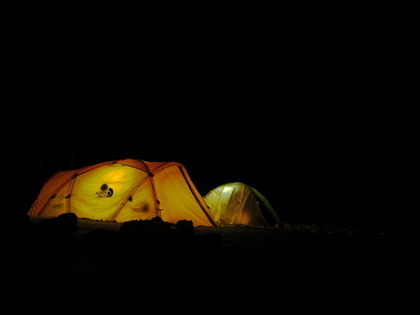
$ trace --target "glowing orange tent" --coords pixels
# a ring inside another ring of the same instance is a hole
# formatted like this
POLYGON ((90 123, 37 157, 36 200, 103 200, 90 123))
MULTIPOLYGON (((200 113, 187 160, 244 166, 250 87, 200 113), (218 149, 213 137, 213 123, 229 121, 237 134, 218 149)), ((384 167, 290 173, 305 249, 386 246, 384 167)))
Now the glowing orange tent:
POLYGON ((180 220, 191 220, 194 226, 216 226, 212 215, 202 197, 191 180, 184 166, 176 162, 151 162, 135 159, 125 159, 105 162, 75 170, 58 172, 48 179, 28 212, 29 216, 55 217, 64 213, 74 213, 80 218, 84 218, 122 222, 133 220, 146 220, 158 216, 166 222, 175 223, 180 220))

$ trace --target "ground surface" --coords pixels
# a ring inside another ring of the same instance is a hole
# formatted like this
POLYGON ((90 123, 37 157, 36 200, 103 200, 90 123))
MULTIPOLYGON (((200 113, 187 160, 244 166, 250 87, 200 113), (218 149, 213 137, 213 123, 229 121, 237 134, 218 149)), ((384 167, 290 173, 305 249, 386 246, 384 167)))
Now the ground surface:
MULTIPOLYGON (((77 218, 77 229, 69 231, 44 232, 40 223, 46 219, 30 217, 28 228, 16 228, 2 237, 3 254, 3 279, 8 286, 31 291, 40 284, 46 288, 48 295, 65 291, 70 295, 75 292, 86 294, 106 292, 111 288, 134 288, 137 295, 150 297, 170 290, 171 295, 189 292, 222 295, 225 300, 237 300, 231 294, 240 295, 243 302, 243 294, 261 294, 266 297, 295 292, 328 295, 333 296, 339 292, 371 299, 380 292, 400 292, 417 279, 418 262, 418 237, 403 234, 371 233, 341 229, 323 229, 301 226, 287 226, 268 228, 252 228, 243 226, 221 227, 193 227, 194 234, 182 239, 179 233, 172 233, 175 229, 174 225, 155 234, 121 233, 122 223, 77 218)), ((270 303, 279 302, 274 299, 270 303)))

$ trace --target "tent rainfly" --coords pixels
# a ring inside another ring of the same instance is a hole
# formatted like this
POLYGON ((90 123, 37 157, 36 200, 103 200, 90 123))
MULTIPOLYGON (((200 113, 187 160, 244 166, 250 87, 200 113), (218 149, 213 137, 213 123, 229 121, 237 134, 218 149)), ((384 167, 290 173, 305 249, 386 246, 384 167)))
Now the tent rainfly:
POLYGON ((225 184, 217 187, 206 194, 204 198, 217 224, 221 226, 228 225, 266 226, 271 226, 281 222, 275 210, 266 198, 258 191, 254 188, 239 182, 225 184))
POLYGON ((35 216, 54 217, 64 213, 74 213, 80 218, 123 222, 133 220, 147 220, 157 216, 166 222, 175 223, 180 220, 191 220, 194 226, 216 226, 211 213, 202 197, 191 180, 184 166, 176 162, 151 162, 135 159, 124 159, 105 162, 75 170, 57 172, 47 180, 28 212, 28 216, 35 216))

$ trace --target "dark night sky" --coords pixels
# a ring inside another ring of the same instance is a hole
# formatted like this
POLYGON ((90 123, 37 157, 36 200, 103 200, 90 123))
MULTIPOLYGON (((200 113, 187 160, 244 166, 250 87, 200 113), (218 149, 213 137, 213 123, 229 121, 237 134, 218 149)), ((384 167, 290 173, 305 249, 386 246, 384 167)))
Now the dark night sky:
POLYGON ((374 144, 370 133, 371 121, 364 119, 363 112, 354 113, 334 111, 319 108, 275 106, 277 99, 265 106, 256 103, 261 97, 252 93, 247 97, 241 96, 233 103, 223 101, 222 96, 220 105, 213 99, 199 103, 199 94, 183 104, 175 96, 172 103, 148 103, 138 99, 129 104, 79 107, 63 106, 46 110, 39 108, 34 112, 33 129, 26 134, 28 166, 42 165, 42 173, 33 174, 38 180, 38 186, 56 171, 81 167, 115 159, 136 158, 148 161, 177 161, 185 166, 200 193, 204 195, 211 189, 228 182, 240 181, 257 189, 273 204, 283 220, 321 221, 358 220, 367 212, 374 210, 377 186, 374 159, 374 144))
POLYGON ((401 177, 412 172, 407 161, 413 155, 414 141, 409 141, 417 124, 403 124, 406 117, 417 117, 408 113, 396 119, 395 106, 412 102, 402 99, 406 93, 397 84, 389 60, 393 60, 390 36, 401 36, 394 29, 380 29, 368 13, 355 20, 355 14, 330 16, 324 19, 311 11, 275 10, 270 18, 266 7, 259 13, 253 8, 240 8, 236 6, 207 16, 199 15, 181 20, 156 19, 156 23, 123 21, 122 25, 110 24, 75 27, 73 19, 61 22, 61 17, 52 23, 36 23, 10 33, 10 43, 5 50, 3 77, 2 151, 7 180, 11 183, 5 208, 28 209, 39 190, 42 182, 61 169, 77 168, 106 161, 131 157, 151 161, 176 161, 184 164, 200 193, 204 194, 214 187, 237 180, 252 186, 264 194, 278 211, 281 218, 306 221, 341 220, 347 222, 358 220, 373 211, 378 216, 409 221, 417 191, 401 177))
MULTIPOLYGON (((322 54, 327 45, 305 41, 298 45, 296 39, 288 40, 287 49, 279 51, 269 34, 255 36, 258 45, 250 47, 247 37, 233 39, 227 34, 211 47, 202 42, 187 53, 182 43, 170 47, 173 53, 168 55, 164 49, 150 48, 142 56, 129 42, 105 52, 96 49, 78 50, 67 46, 66 54, 60 54, 61 45, 41 59, 46 63, 27 59, 14 70, 8 82, 10 106, 4 119, 5 151, 15 157, 14 163, 19 163, 19 176, 10 176, 17 187, 22 186, 22 178, 26 178, 23 199, 22 190, 14 191, 16 197, 24 201, 22 208, 29 208, 43 181, 57 171, 81 167, 115 159, 136 158, 148 161, 177 161, 185 166, 197 188, 204 195, 211 189, 225 183, 239 181, 254 187, 269 199, 282 218, 308 221, 339 220, 350 221, 359 219, 369 212, 388 207, 394 201, 384 189, 386 178, 383 169, 385 162, 377 153, 383 143, 377 110, 371 105, 384 90, 376 83, 372 85, 372 67, 366 69, 360 64, 367 56, 354 54, 349 58, 336 48, 335 53, 322 54), (311 54, 304 53, 311 47, 311 54)), ((86 46, 102 46, 99 38, 94 43, 84 42, 86 46)))

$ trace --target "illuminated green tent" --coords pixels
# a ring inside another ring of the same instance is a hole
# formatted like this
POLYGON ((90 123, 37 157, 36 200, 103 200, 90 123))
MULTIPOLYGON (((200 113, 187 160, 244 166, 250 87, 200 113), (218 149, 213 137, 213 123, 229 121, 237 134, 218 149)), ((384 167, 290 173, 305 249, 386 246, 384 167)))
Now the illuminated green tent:
POLYGON ((258 191, 254 188, 240 182, 234 182, 219 186, 213 189, 204 196, 204 199, 210 209, 214 219, 219 226, 229 225, 266 226, 271 226, 276 224, 280 224, 280 220, 275 210, 267 199, 258 191))
POLYGON ((120 222, 135 220, 148 220, 157 216, 162 218, 165 222, 176 223, 180 220, 188 220, 193 222, 194 226, 212 226, 216 225, 206 204, 191 180, 184 166, 176 162, 151 162, 135 159, 125 159, 105 162, 75 170, 56 172, 44 185, 28 213, 31 216, 55 217, 63 213, 75 213, 78 217, 99 220, 113 220, 120 222))

